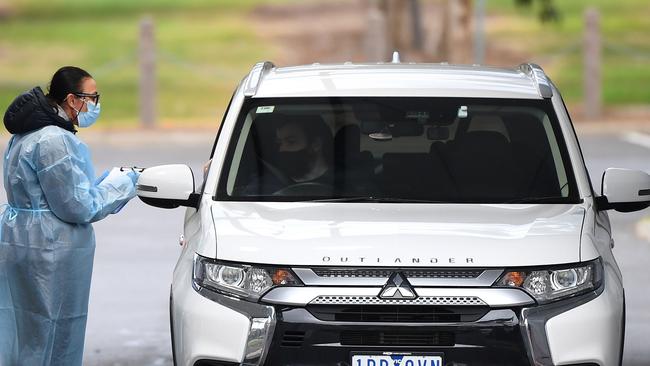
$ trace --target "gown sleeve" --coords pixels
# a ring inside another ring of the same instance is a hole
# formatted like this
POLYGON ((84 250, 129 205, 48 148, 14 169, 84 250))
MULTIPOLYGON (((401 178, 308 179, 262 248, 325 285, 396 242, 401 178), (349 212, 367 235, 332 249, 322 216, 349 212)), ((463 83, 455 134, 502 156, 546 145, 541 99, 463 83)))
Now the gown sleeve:
POLYGON ((96 184, 91 176, 93 171, 90 157, 87 147, 71 134, 59 132, 43 136, 37 145, 33 155, 33 166, 36 171, 43 192, 52 212, 61 220, 69 223, 78 224, 90 223, 100 220, 119 208, 135 196, 135 185, 132 179, 125 174, 106 179, 96 184))

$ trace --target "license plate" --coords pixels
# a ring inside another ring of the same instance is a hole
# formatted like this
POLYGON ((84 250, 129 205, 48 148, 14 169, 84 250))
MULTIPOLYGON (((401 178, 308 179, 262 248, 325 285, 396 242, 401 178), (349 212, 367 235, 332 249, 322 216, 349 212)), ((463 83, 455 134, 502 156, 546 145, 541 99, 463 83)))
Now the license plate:
POLYGON ((443 366, 443 359, 441 355, 402 353, 385 352, 381 354, 356 354, 352 355, 352 362, 351 366, 443 366))

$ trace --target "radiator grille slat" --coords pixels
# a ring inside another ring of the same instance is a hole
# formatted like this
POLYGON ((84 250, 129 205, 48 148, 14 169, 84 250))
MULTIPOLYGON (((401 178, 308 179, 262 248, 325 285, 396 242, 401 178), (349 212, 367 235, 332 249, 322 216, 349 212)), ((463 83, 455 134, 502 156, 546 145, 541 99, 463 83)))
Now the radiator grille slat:
POLYGON ((319 296, 310 302, 310 304, 331 305, 343 305, 347 304, 360 305, 429 305, 439 306, 441 305, 448 306, 484 306, 488 305, 484 301, 477 297, 469 296, 439 296, 429 297, 425 296, 410 300, 408 299, 383 299, 376 296, 344 296, 319 296))
POLYGON ((405 305, 310 305, 306 308, 313 316, 320 320, 327 321, 350 322, 377 322, 406 323, 445 323, 472 322, 478 320, 490 310, 485 306, 439 306, 405 305))
POLYGON ((306 332, 302 331, 285 331, 282 338, 281 342, 281 346, 283 347, 296 348, 301 347, 303 343, 305 338, 306 332))
POLYGON ((455 345, 455 335, 451 332, 434 332, 412 331, 389 331, 383 332, 361 331, 345 331, 340 333, 340 341, 341 345, 359 346, 451 346, 455 345))

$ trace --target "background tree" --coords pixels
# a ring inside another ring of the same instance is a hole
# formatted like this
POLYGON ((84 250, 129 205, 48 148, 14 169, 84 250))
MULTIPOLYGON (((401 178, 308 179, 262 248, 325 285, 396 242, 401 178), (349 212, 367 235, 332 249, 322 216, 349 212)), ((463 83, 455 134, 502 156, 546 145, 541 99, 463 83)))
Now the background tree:
MULTIPOLYGON (((443 36, 439 53, 442 58, 451 62, 469 63, 472 62, 472 55, 473 13, 473 0, 445 0, 445 9, 443 15, 443 36)), ((537 5, 539 6, 538 15, 542 22, 555 21, 559 19, 559 14, 554 5, 554 0, 514 0, 517 6, 530 8, 537 5)))
POLYGON ((540 7, 538 11, 538 16, 542 22, 553 21, 558 21, 560 17, 559 13, 556 8, 553 0, 515 0, 516 5, 523 7, 531 7, 534 3, 538 3, 540 7))
MULTIPOLYGON (((423 36, 423 18, 422 4, 420 0, 365 0, 372 11, 378 12, 382 15, 386 38, 384 45, 375 47, 377 50, 381 49, 422 52, 424 47, 423 36)), ((432 50, 434 59, 444 60, 455 63, 472 63, 473 8, 474 0, 442 0, 440 9, 441 33, 437 49, 432 50)), ((539 6, 538 15, 542 22, 559 20, 559 14, 553 0, 513 0, 517 6, 530 8, 539 6)), ((376 34, 380 31, 368 29, 376 34)))

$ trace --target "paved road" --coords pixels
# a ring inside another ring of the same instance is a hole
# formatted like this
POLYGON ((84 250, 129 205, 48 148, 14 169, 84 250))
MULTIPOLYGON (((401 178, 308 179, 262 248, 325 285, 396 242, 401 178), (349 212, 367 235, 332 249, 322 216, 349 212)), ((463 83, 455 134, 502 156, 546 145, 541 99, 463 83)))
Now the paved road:
MULTIPOLYGON (((623 273, 626 292, 627 312, 627 322, 624 366, 646 366, 650 364, 650 350, 648 343, 650 331, 650 242, 646 234, 643 239, 639 237, 638 232, 649 232, 650 209, 638 212, 625 214, 611 211, 610 215, 615 243, 614 253, 623 273)), ((581 142, 587 166, 596 191, 600 192, 602 174, 607 167, 617 167, 639 169, 650 172, 650 135, 628 132, 618 134, 581 136, 581 142)))
MULTIPOLYGON (((179 251, 177 240, 180 233, 183 213, 182 209, 169 210, 155 209, 134 199, 121 213, 96 224, 97 245, 86 340, 85 365, 96 366, 139 365, 171 365, 167 302, 172 271, 179 251)), ((615 252, 625 277, 628 309, 627 318, 628 322, 625 365, 632 366, 648 365, 650 357, 647 341, 650 335, 650 297, 648 288, 650 281, 650 242, 636 234, 650 231, 640 224, 646 217, 650 218, 650 209, 639 213, 621 214, 615 212, 611 214, 616 240, 615 252)), ((210 150, 212 137, 210 133, 188 135, 136 137, 107 133, 99 135, 85 136, 91 147, 98 172, 114 165, 130 165, 149 166, 167 163, 187 163, 198 173, 210 150)), ((600 176, 605 168, 614 166, 650 170, 650 136, 640 134, 621 133, 614 135, 583 135, 581 139, 586 159, 596 190, 600 190, 600 176)))

